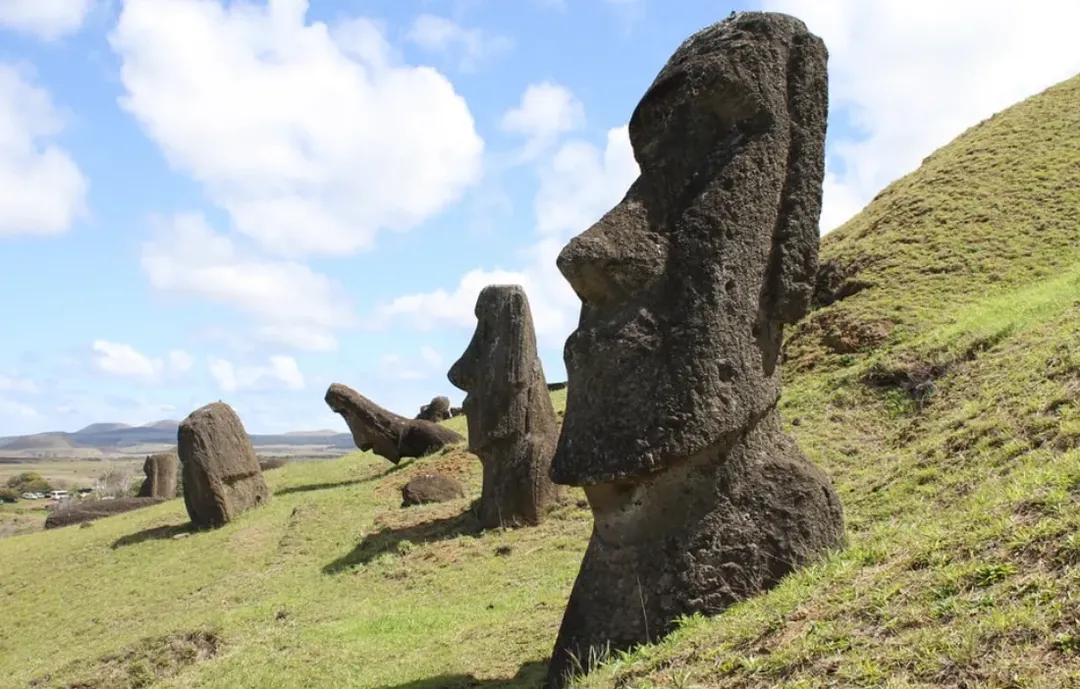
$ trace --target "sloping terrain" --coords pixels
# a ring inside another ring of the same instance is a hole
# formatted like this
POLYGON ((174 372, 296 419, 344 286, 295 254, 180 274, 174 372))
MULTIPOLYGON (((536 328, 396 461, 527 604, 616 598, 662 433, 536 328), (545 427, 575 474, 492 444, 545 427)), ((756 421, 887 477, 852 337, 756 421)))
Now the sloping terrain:
MULTIPOLYGON (((850 541, 845 551, 713 619, 691 619, 668 640, 618 657, 581 683, 584 687, 1080 687, 1080 78, 1070 80, 975 127, 883 192, 863 213, 824 239, 819 309, 788 334, 784 420, 812 459, 831 474, 845 503, 850 541)), ((0 540, 0 687, 364 687, 422 689, 538 686, 589 531, 590 517, 576 493, 540 528, 478 533, 466 501, 401 510, 398 491, 409 476, 432 470, 455 474, 478 496, 479 462, 458 448, 396 468, 370 455, 292 464, 266 475, 275 496, 268 505, 213 533, 187 534, 181 500, 79 527, 0 540)))

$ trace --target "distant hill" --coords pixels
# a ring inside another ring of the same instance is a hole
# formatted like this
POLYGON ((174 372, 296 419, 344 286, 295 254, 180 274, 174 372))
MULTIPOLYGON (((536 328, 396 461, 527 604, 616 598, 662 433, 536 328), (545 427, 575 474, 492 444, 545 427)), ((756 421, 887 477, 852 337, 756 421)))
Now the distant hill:
POLYGON ((43 433, 31 435, 0 438, 0 449, 11 451, 22 451, 37 450, 48 451, 69 449, 75 447, 66 434, 58 433, 43 433))
POLYGON ((178 428, 180 422, 177 420, 167 419, 143 425, 144 428, 150 428, 175 432, 178 428))
MULTIPOLYGON (((94 423, 74 433, 62 432, 52 432, 23 436, 0 437, 0 449, 11 451, 54 451, 75 448, 89 448, 107 451, 146 445, 173 445, 176 441, 178 422, 163 420, 144 426, 132 426, 116 423, 94 423)), ((324 446, 352 450, 355 446, 350 434, 337 432, 331 429, 311 431, 298 431, 279 434, 251 435, 251 440, 254 446, 324 446)))
POLYGON ((124 429, 131 428, 130 425, 122 423, 95 423, 89 425, 82 429, 73 433, 73 435, 78 435, 82 434, 87 435, 124 429))

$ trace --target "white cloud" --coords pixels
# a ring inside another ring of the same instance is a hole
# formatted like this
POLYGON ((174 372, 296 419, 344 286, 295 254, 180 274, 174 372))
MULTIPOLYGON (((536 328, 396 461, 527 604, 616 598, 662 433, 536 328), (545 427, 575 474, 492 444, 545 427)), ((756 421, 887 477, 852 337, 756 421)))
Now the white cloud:
POLYGON ((119 377, 133 378, 150 383, 161 382, 166 376, 185 373, 190 370, 193 360, 190 355, 181 350, 174 350, 170 352, 167 359, 149 357, 128 344, 99 339, 92 342, 91 349, 95 353, 94 364, 97 369, 105 373, 119 377))
POLYGON ((433 348, 426 345, 420 348, 419 357, 407 357, 400 354, 390 354, 382 356, 379 361, 379 374, 384 378, 392 380, 408 381, 423 380, 439 375, 445 375, 445 367, 443 357, 433 348))
POLYGON ((627 126, 610 129, 603 149, 585 141, 575 140, 564 143, 539 169, 540 184, 535 205, 538 241, 522 253, 523 267, 517 271, 475 269, 466 273, 452 292, 444 289, 400 296, 378 307, 378 318, 401 319, 420 331, 446 325, 475 328, 474 308, 479 291, 489 284, 521 284, 528 296, 538 338, 553 343, 563 340, 576 323, 580 302, 555 266, 556 257, 570 237, 582 232, 620 201, 639 171, 632 154, 627 126))
POLYGON ((916 168, 924 157, 979 121, 1032 94, 1080 72, 1080 44, 1075 35, 1080 19, 1080 4, 1074 0, 1033 0, 1023 5, 994 0, 763 0, 764 9, 793 13, 824 39, 830 54, 830 107, 835 116, 841 110, 857 133, 831 128, 822 227, 828 231, 848 219, 888 183, 916 168))
POLYGON ((156 238, 142 246, 141 264, 152 285, 157 289, 190 294, 229 305, 255 317, 260 324, 257 333, 263 340, 311 351, 327 351, 338 347, 332 331, 353 325, 354 317, 349 300, 340 286, 326 277, 297 262, 261 259, 239 250, 232 240, 213 231, 199 214, 181 214, 163 224, 156 238))
POLYGON ((14 392, 32 394, 38 393, 39 389, 35 382, 31 379, 7 376, 0 374, 0 392, 14 392))
POLYGON ((19 235, 56 235, 67 231, 75 220, 86 212, 87 181, 68 153, 52 140, 63 130, 63 121, 48 92, 36 86, 14 66, 0 63, 0 237, 19 235))
POLYGON ((269 356, 268 365, 245 365, 237 366, 227 360, 215 357, 208 357, 208 364, 211 374, 222 391, 229 392, 283 387, 292 390, 299 390, 305 388, 305 380, 294 358, 287 356, 269 356))
POLYGON ((50 41, 75 32, 79 29, 94 3, 94 0, 0 0, 0 27, 6 28, 30 34, 44 40, 50 41))
POLYGON ((479 28, 465 29, 448 18, 425 13, 418 16, 414 21, 407 34, 407 39, 428 51, 447 54, 460 49, 458 67, 463 71, 474 71, 480 62, 508 51, 514 46, 512 40, 503 36, 491 35, 479 28))
POLYGON ((377 24, 361 17, 333 24, 305 23, 305 0, 270 0, 266 6, 235 2, 224 7, 217 0, 127 0, 109 42, 122 60, 121 77, 126 93, 120 100, 175 168, 200 181, 213 201, 227 210, 236 229, 281 254, 346 254, 370 247, 379 229, 406 230, 444 210, 480 178, 484 146, 465 101, 443 75, 431 68, 400 65, 377 24))
POLYGON ((567 87, 545 80, 527 87, 518 106, 506 112, 500 120, 500 126, 503 131, 524 135, 527 140, 522 155, 522 159, 532 159, 548 150, 561 135, 581 128, 585 122, 585 107, 567 87))

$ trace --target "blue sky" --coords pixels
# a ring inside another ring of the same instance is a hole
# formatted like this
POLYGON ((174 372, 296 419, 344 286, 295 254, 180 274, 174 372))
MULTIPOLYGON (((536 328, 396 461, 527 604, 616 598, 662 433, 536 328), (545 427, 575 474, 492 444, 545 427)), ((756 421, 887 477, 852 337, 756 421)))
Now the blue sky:
POLYGON ((1021 14, 999 1, 757 0, 742 3, 671 0, 278 0, 242 3, 218 0, 0 0, 0 435, 71 429, 102 420, 138 424, 184 415, 217 398, 233 403, 252 433, 344 426, 321 401, 329 382, 343 381, 397 412, 410 414, 437 393, 462 398, 444 376, 471 336, 475 294, 489 282, 521 282, 529 293, 548 380, 564 380, 561 347, 576 318, 577 301, 553 266, 559 248, 618 201, 638 172, 626 138, 625 121, 654 75, 683 38, 736 10, 781 10, 803 18, 830 48, 830 118, 823 232, 833 229, 934 149, 997 110, 1080 71, 1080 45, 1071 34, 1080 17, 1076 0, 1031 0, 1021 14))

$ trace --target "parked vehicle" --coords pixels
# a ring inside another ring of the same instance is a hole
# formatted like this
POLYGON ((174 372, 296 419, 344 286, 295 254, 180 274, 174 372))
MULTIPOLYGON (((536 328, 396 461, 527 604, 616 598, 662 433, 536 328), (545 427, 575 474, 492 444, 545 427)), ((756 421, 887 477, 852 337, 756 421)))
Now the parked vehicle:
POLYGON ((71 498, 70 493, 66 490, 55 490, 50 492, 49 497, 54 500, 65 500, 71 498))

